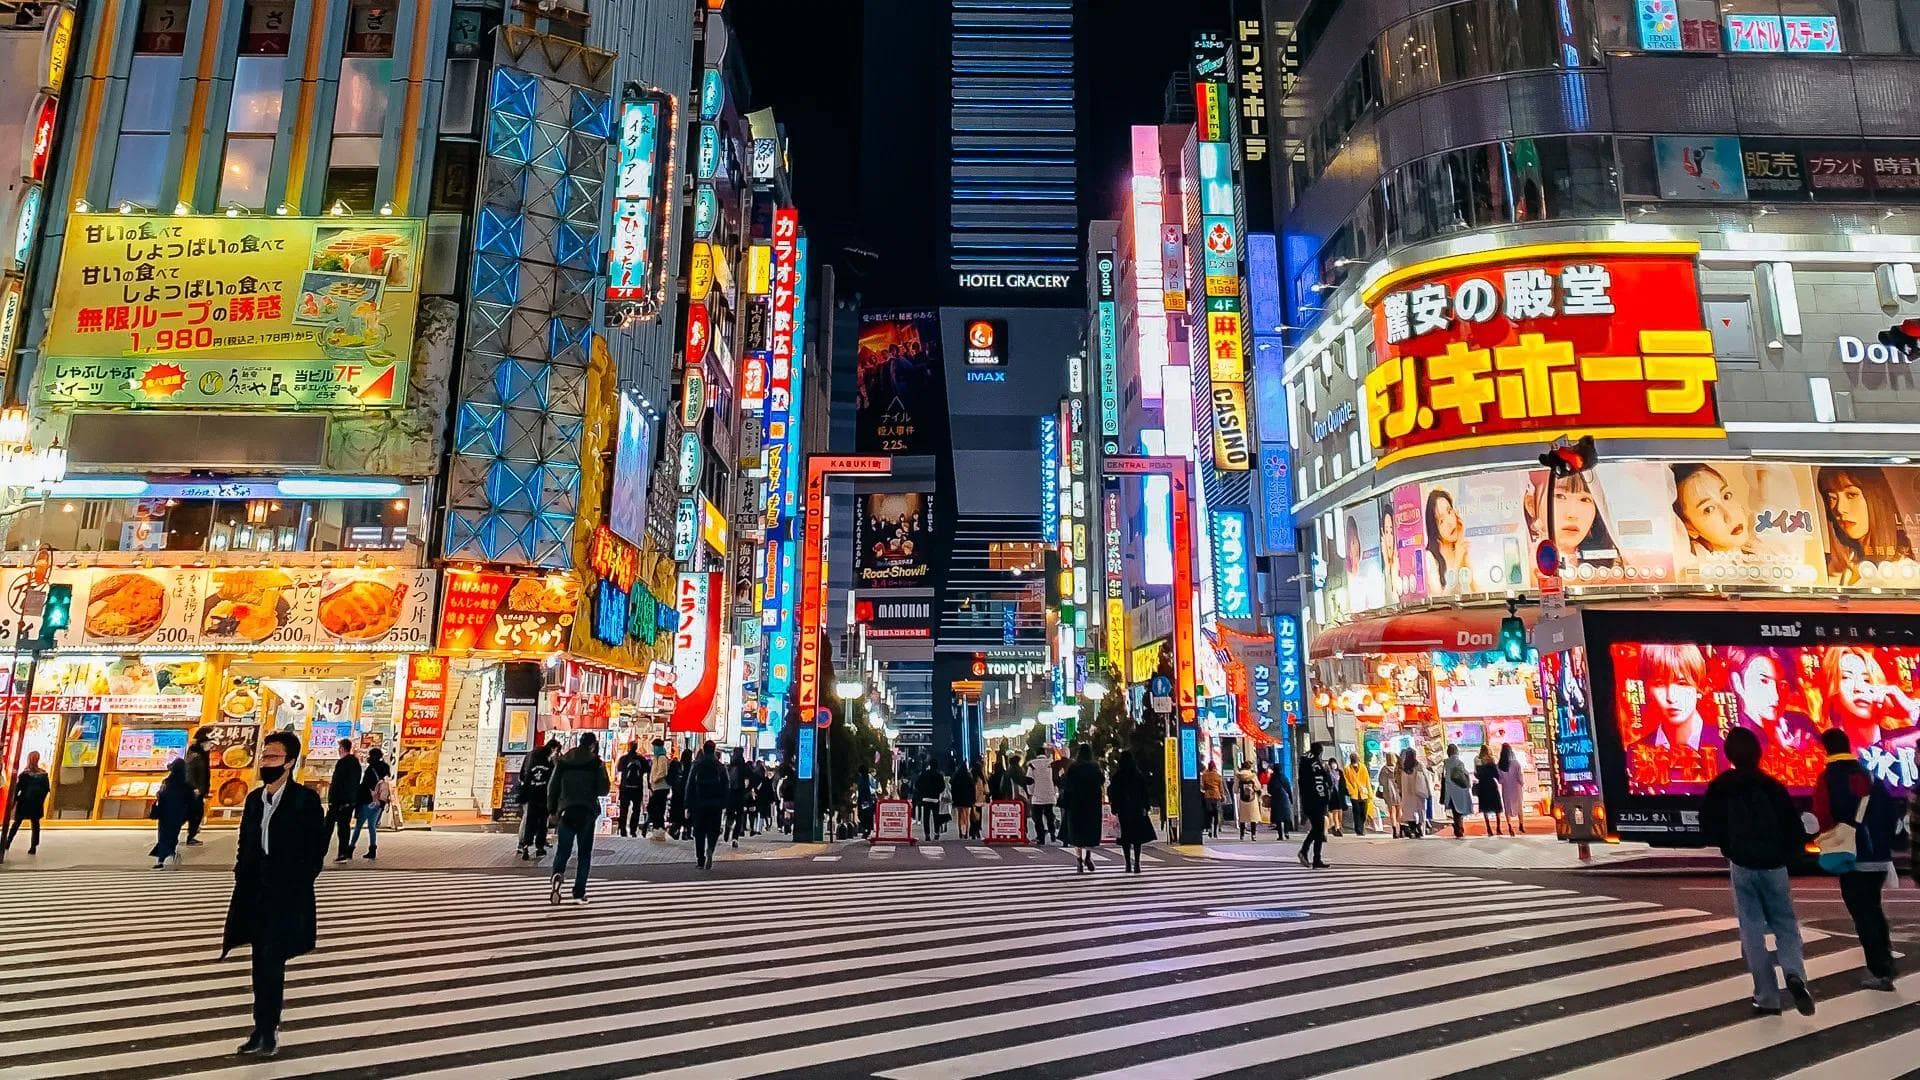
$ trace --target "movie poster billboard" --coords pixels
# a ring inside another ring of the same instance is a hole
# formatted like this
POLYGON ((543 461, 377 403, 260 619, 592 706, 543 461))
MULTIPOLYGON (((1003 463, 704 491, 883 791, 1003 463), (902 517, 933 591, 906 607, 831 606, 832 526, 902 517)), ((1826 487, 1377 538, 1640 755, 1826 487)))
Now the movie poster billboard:
POLYGON ((860 495, 855 509, 855 585, 856 589, 921 588, 931 587, 931 564, 933 537, 933 515, 931 495, 918 492, 877 492, 860 495))
POLYGON ((857 451, 861 453, 934 454, 937 436, 936 419, 942 415, 943 394, 939 315, 936 310, 863 312, 856 352, 857 451))

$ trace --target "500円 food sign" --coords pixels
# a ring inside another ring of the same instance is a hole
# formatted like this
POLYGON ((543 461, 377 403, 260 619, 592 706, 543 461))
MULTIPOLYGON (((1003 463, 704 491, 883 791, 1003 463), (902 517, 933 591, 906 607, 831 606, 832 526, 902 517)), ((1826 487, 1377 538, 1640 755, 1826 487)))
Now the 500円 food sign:
POLYGON ((419 291, 421 223, 413 219, 272 218, 75 214, 68 224, 44 349, 41 399, 48 404, 232 407, 396 407, 404 403, 419 291))
POLYGON ((1373 311, 1378 362, 1364 382, 1369 434, 1380 467, 1404 458, 1465 447, 1543 442, 1562 434, 1652 438, 1723 438, 1712 388, 1717 378, 1712 339, 1703 322, 1695 268, 1697 244, 1600 242, 1519 247, 1434 260, 1386 275, 1363 295, 1373 311))

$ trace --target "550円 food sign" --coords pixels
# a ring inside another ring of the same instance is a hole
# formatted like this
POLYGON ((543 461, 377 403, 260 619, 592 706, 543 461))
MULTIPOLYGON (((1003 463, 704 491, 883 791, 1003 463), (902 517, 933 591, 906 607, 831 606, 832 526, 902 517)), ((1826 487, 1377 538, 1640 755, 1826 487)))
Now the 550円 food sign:
POLYGON ((1562 434, 1650 438, 1723 438, 1713 393, 1717 374, 1712 338, 1703 323, 1695 268, 1697 244, 1600 242, 1530 246, 1457 256, 1415 265, 1382 278, 1363 297, 1373 310, 1378 363, 1364 380, 1369 436, 1380 466, 1419 455, 1467 447, 1543 442, 1562 434))
POLYGON ((396 407, 404 403, 419 292, 421 221, 410 219, 272 218, 77 214, 69 220, 44 348, 41 400, 51 404, 231 407, 396 407))

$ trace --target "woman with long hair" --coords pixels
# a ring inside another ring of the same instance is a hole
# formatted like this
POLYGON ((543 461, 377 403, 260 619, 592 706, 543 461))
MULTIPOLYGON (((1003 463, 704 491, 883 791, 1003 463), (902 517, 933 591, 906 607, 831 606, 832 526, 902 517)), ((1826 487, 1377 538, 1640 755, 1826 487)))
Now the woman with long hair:
POLYGON ((1524 776, 1521 763, 1514 753, 1510 743, 1504 743, 1496 763, 1501 799, 1502 812, 1509 835, 1518 835, 1524 832, 1524 776))
POLYGON ((1146 778, 1130 751, 1121 751, 1108 790, 1108 799, 1118 823, 1118 839, 1126 864, 1126 872, 1137 874, 1141 872, 1140 858, 1143 845, 1155 839, 1157 835, 1151 823, 1149 789, 1146 778))
POLYGON ((1900 528, 1899 511, 1883 469, 1869 467, 1835 466, 1815 469, 1815 483, 1822 500, 1827 534, 1827 570, 1838 585, 1855 585, 1861 582, 1862 564, 1912 560, 1914 555, 1911 543, 1900 528))
POLYGON ((1468 569, 1469 550, 1463 521, 1457 511, 1453 496, 1448 490, 1436 487, 1429 492, 1425 500, 1424 518, 1426 542, 1424 559, 1427 595, 1439 595, 1462 591, 1463 575, 1468 569))
POLYGON ((1550 537, 1557 547, 1562 567, 1570 568, 1585 564, 1603 567, 1618 566, 1621 559, 1600 492, 1587 470, 1551 479, 1553 520, 1550 529, 1546 519, 1550 472, 1534 471, 1521 507, 1532 549, 1550 537))
POLYGON ((1425 767, 1421 764, 1412 747, 1402 750, 1398 777, 1400 830, 1403 835, 1416 838, 1422 835, 1428 802, 1432 794, 1432 782, 1425 767))
POLYGON ((1473 775, 1474 795, 1488 836, 1498 835, 1503 822, 1503 802, 1496 762, 1490 745, 1483 744, 1475 759, 1473 775))
POLYGON ((1060 796, 1070 844, 1079 852, 1076 862, 1077 872, 1086 873, 1095 870, 1091 852, 1100 844, 1104 781, 1100 767, 1095 763, 1091 745, 1081 742, 1076 748, 1074 764, 1067 770, 1060 796))
POLYGON ((1673 510, 1686 531, 1692 554, 1755 554, 1761 547, 1748 506, 1718 469, 1707 464, 1690 463, 1671 465, 1676 494, 1673 510))

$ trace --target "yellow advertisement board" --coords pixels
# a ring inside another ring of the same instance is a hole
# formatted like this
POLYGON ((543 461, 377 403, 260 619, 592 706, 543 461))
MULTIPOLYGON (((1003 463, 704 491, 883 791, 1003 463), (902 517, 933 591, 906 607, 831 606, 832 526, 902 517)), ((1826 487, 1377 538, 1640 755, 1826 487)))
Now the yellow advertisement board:
POLYGON ((50 403, 166 406, 391 407, 403 403, 418 300, 423 223, 417 219, 324 217, 318 218, 75 214, 68 221, 44 349, 43 399, 50 403))

